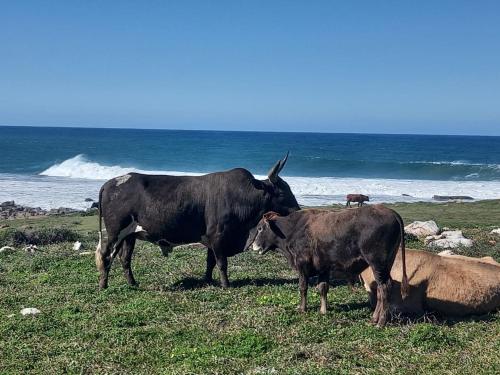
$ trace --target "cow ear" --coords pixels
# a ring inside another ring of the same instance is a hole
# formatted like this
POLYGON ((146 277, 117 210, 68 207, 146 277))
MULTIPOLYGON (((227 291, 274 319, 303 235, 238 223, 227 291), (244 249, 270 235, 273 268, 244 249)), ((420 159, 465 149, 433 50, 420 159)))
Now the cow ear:
POLYGON ((278 160, 268 173, 268 179, 275 185, 278 181, 278 175, 281 171, 286 163, 288 158, 289 153, 288 151, 286 155, 282 160, 278 160))
POLYGON ((263 215, 263 219, 267 222, 273 221, 275 218, 279 216, 279 214, 273 211, 269 211, 271 212, 268 212, 263 215))

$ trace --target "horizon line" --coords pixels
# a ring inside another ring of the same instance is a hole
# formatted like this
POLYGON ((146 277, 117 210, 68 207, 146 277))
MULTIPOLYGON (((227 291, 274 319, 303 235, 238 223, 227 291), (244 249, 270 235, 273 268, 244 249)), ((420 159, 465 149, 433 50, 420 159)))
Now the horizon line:
POLYGON ((302 134, 335 134, 346 135, 350 134, 359 135, 398 135, 421 136, 450 136, 473 137, 500 137, 500 135, 467 134, 441 134, 419 133, 391 133, 353 132, 303 131, 297 131, 257 130, 232 130, 210 129, 191 129, 169 128, 151 128, 147 127, 143 128, 131 127, 117 127, 109 126, 97 127, 91 126, 53 125, 48 126, 26 125, 6 125, 0 124, 0 128, 56 128, 79 129, 100 129, 111 130, 109 129, 118 130, 146 130, 169 131, 201 132, 225 132, 229 133, 233 132, 252 133, 279 133, 302 134))

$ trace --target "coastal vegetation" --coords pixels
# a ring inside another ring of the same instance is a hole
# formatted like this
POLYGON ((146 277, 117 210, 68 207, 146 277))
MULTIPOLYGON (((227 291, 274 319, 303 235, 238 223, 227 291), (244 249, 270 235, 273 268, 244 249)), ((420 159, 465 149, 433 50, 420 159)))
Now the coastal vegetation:
MULTIPOLYGON (((319 296, 313 288, 308 297, 309 311, 303 315, 296 312, 299 297, 296 275, 278 254, 258 255, 250 251, 229 259, 229 269, 232 285, 229 289, 204 284, 205 252, 198 247, 184 246, 176 248, 168 258, 162 257, 159 249, 149 243, 137 242, 133 265, 140 286, 134 289, 127 286, 117 259, 114 263, 108 289, 99 292, 93 254, 97 240, 97 215, 70 214, 0 221, 0 246, 13 246, 16 250, 0 253, 0 373, 154 373, 177 374, 195 373, 244 374, 415 373, 498 373, 500 369, 500 312, 457 320, 430 315, 413 321, 400 317, 381 330, 368 323, 371 313, 365 291, 359 285, 353 289, 338 281, 328 296, 330 308, 326 316, 319 315, 319 296), (38 239, 38 252, 26 253, 22 247, 33 239, 38 239), (20 309, 35 307, 42 312, 35 316, 21 316, 20 309), (74 250, 72 246, 75 240, 83 242, 81 251, 74 250)), ((489 232, 500 225, 500 200, 464 203, 420 203, 387 205, 399 211, 406 223, 416 220, 434 220, 439 226, 462 230, 465 236, 474 240, 472 248, 454 250, 461 255, 488 256, 500 261, 500 237, 489 232)), ((423 249, 426 245, 420 240, 409 238, 406 247, 423 249)))

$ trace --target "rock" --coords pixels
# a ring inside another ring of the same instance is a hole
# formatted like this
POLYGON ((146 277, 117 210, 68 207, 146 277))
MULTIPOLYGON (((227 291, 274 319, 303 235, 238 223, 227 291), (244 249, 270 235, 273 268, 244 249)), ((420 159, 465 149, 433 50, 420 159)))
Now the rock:
POLYGON ((428 247, 452 248, 465 247, 470 247, 473 245, 473 241, 469 239, 465 238, 460 230, 454 231, 445 231, 440 234, 441 235, 427 236, 425 240, 428 247))
POLYGON ((94 254, 94 252, 90 251, 83 251, 85 252, 80 252, 79 255, 83 256, 90 255, 94 254))
POLYGON ((83 201, 87 202, 91 202, 95 201, 91 198, 85 198, 85 200, 83 201))
POLYGON ((431 221, 415 221, 405 227, 405 232, 412 235, 419 237, 423 237, 431 235, 435 235, 439 232, 439 228, 434 221, 430 220, 431 221))
POLYGON ((36 308, 23 308, 20 312, 23 316, 30 315, 36 315, 42 312, 38 309, 36 308))
POLYGON ((31 253, 35 253, 38 249, 38 247, 37 246, 32 244, 28 244, 24 249, 25 252, 31 253))
POLYGON ((7 318, 12 318, 16 315, 14 314, 11 314, 7 315, 7 318))
POLYGON ((21 217, 22 218, 43 215, 47 212, 39 207, 34 208, 20 205, 16 205, 14 201, 7 201, 9 202, 4 202, 0 204, 0 219, 12 219, 21 217))
POLYGON ((1 208, 14 207, 16 206, 14 201, 4 201, 6 202, 0 203, 0 206, 1 208))
POLYGON ((48 214, 51 215, 62 215, 75 213, 80 212, 80 210, 64 207, 58 207, 60 208, 48 210, 48 214))
POLYGON ((435 195, 434 194, 433 199, 439 201, 458 200, 473 200, 475 199, 469 196, 447 196, 435 195))
POLYGON ((489 233, 492 234, 500 235, 500 228, 496 228, 498 229, 494 229, 489 233))
POLYGON ((92 209, 96 208, 95 209, 99 208, 99 206, 98 202, 93 202, 90 208, 92 209))
POLYGON ((0 253, 5 253, 13 251, 14 251, 16 250, 12 247, 8 246, 3 246, 5 247, 0 248, 0 253))
POLYGON ((76 241, 73 245, 73 250, 78 251, 82 248, 82 243, 80 241, 76 241))

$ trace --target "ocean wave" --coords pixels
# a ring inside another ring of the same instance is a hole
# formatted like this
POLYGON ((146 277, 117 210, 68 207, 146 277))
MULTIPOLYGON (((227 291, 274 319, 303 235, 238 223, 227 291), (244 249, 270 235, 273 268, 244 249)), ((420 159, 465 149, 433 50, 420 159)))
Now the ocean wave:
MULTIPOLYGON (((346 194, 353 193, 364 193, 371 197, 371 202, 422 201, 431 201, 433 195, 468 195, 478 199, 491 199, 500 198, 500 181, 477 181, 477 174, 469 174, 466 180, 459 181, 447 180, 392 179, 384 178, 332 177, 308 177, 284 176, 301 205, 322 205, 343 202, 346 194)), ((199 175, 203 173, 157 170, 144 170, 131 167, 115 166, 106 166, 89 160, 83 155, 78 155, 54 165, 40 173, 43 177, 43 185, 41 180, 26 180, 21 184, 17 184, 18 177, 11 179, 9 184, 4 180, 3 188, 7 199, 24 199, 30 193, 21 191, 28 190, 32 192, 34 201, 40 199, 46 203, 38 201, 37 205, 47 205, 57 208, 59 204, 77 208, 81 208, 85 196, 96 195, 102 181, 121 175, 132 172, 155 174, 184 175, 199 175), (77 197, 72 193, 66 192, 68 186, 73 186, 70 190, 79 192, 77 197), (41 197, 42 192, 50 193, 45 199, 41 197), (32 186, 28 189, 22 188, 28 184, 32 186)), ((255 174, 256 179, 266 179, 264 175, 255 174)))
POLYGON ((495 164, 475 163, 464 160, 457 160, 455 161, 416 161, 400 162, 400 164, 426 164, 433 165, 456 166, 465 166, 480 167, 496 169, 500 169, 500 164, 495 164))
MULTIPOLYGON (((393 179, 471 181, 500 181, 500 164, 487 164, 471 163, 465 160, 447 161, 423 161, 401 162, 374 162, 350 160, 346 161, 335 160, 335 164, 328 167, 315 176, 310 174, 313 170, 324 168, 323 162, 319 160, 313 165, 304 165, 299 169, 306 173, 290 173, 293 177, 322 178, 329 178, 326 170, 331 169, 331 176, 346 178, 352 177, 344 174, 346 170, 355 172, 361 170, 367 171, 360 176, 353 175, 353 178, 366 178, 372 180, 380 178, 393 179)), ((86 158, 85 155, 79 154, 60 163, 54 164, 39 174, 44 176, 99 180, 107 180, 117 176, 133 172, 152 174, 185 175, 200 175, 204 173, 166 170, 149 170, 117 165, 104 165, 86 158)))
MULTIPOLYGON (((351 193, 363 193, 370 196, 370 203, 432 201, 432 195, 468 195, 479 200, 500 198, 500 181, 459 181, 405 180, 352 178, 316 177, 295 177, 285 176, 284 178, 289 184, 299 203, 306 206, 321 206, 336 203, 345 203, 345 195, 351 193)), ((11 175, 0 174, 0 201, 13 200, 21 204, 46 208, 68 207, 82 209, 89 207, 90 203, 85 201, 86 197, 97 200, 98 193, 103 181, 99 180, 62 177, 11 175)), ((129 169, 114 170, 120 174, 129 169)), ((266 176, 256 175, 255 178, 264 179, 266 176)))
POLYGON ((88 160, 82 153, 60 163, 54 165, 38 174, 43 176, 72 178, 96 180, 106 180, 132 172, 152 174, 186 175, 200 175, 200 173, 193 173, 173 171, 151 170, 146 170, 130 167, 123 167, 118 165, 112 166, 101 165, 99 163, 88 160))

